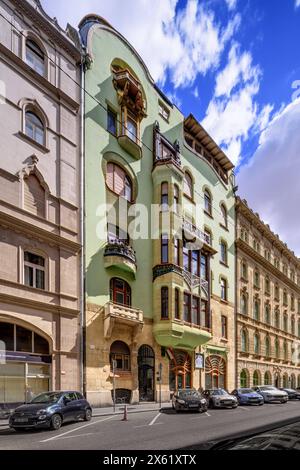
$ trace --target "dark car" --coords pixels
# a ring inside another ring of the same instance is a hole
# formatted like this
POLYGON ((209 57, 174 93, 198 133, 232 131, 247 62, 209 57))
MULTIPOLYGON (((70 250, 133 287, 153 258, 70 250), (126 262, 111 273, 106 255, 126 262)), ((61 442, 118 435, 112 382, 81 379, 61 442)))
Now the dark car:
POLYGON ((192 410, 200 412, 207 412, 207 404, 206 400, 197 390, 193 389, 182 389, 175 392, 172 398, 172 405, 173 409, 177 412, 184 410, 192 410))
POLYGON ((280 390, 284 391, 288 394, 288 398, 289 400, 296 399, 300 400, 300 390, 291 389, 287 388, 280 388, 280 390))
POLYGON ((16 430, 21 429, 32 428, 49 427, 54 430, 58 430, 63 423, 81 420, 90 421, 92 417, 92 410, 90 405, 84 398, 81 393, 74 391, 56 391, 54 392, 46 392, 38 395, 30 402, 20 406, 14 410, 9 419, 9 426, 16 430))
POLYGON ((237 408, 238 404, 238 401, 236 397, 230 394, 225 390, 220 388, 216 389, 213 389, 205 390, 203 394, 204 396, 207 400, 209 407, 214 408, 237 408))
POLYGON ((232 395, 236 396, 240 405, 263 405, 264 403, 264 398, 258 393, 254 391, 250 388, 241 388, 233 390, 232 395))

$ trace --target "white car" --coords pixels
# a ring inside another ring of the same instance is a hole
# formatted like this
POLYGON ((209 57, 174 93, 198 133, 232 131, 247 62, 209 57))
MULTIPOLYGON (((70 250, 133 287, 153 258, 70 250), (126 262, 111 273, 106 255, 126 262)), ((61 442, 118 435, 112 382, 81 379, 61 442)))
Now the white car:
POLYGON ((263 396, 265 404, 266 403, 270 403, 275 402, 286 403, 288 400, 288 394, 285 392, 273 386, 267 385, 259 385, 261 386, 257 386, 253 387, 253 391, 254 390, 258 393, 263 396))

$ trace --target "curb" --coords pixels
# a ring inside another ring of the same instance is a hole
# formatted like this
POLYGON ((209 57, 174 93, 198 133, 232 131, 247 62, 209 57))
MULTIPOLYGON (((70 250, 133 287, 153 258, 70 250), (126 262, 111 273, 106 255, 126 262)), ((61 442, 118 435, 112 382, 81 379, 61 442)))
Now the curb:
MULTIPOLYGON (((112 411, 103 413, 99 412, 96 412, 94 415, 93 413, 93 418, 108 416, 111 416, 116 415, 114 416, 122 415, 124 414, 124 410, 119 410, 115 412, 112 411)), ((140 413, 147 412, 157 411, 157 412, 161 411, 164 407, 161 408, 157 407, 156 408, 142 409, 131 409, 133 410, 128 409, 128 414, 140 413)), ((1 423, 0 421, 0 428, 5 426, 8 427, 8 422, 6 423, 1 423)), ((165 407, 171 409, 171 405, 170 407, 165 407)))

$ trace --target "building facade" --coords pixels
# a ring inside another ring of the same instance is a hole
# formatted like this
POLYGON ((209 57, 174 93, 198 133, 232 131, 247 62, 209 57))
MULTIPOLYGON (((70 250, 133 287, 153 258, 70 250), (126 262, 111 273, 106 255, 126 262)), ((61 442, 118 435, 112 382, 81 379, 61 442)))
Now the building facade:
POLYGON ((98 406, 111 405, 114 398, 131 402, 168 400, 173 389, 185 387, 205 388, 215 386, 233 389, 235 369, 234 303, 235 295, 234 275, 235 265, 234 250, 235 222, 233 165, 191 114, 186 118, 158 89, 139 55, 123 37, 101 17, 89 15, 79 24, 81 39, 86 50, 85 65, 85 249, 86 316, 85 323, 85 391, 91 403, 98 406))
POLYGON ((43 10, 38 0, 2 0, 0 4, 0 73, 2 97, 0 104, 1 129, 0 136, 0 349, 6 351, 1 355, 0 370, 0 403, 18 403, 48 389, 76 389, 80 388, 80 234, 80 88, 80 68, 81 57, 79 36, 70 26, 65 32, 43 10))
POLYGON ((283 387, 295 388, 300 386, 300 348, 300 261, 288 248, 271 230, 248 206, 246 201, 237 198, 236 210, 237 226, 237 258, 237 382, 238 386, 252 386, 260 384, 267 384, 283 387))

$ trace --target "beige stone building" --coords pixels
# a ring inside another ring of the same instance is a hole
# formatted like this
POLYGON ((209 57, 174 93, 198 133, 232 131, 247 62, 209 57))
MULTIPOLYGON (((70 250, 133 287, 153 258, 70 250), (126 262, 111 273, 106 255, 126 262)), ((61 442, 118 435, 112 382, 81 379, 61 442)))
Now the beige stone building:
POLYGON ((80 82, 80 67, 81 55, 76 32, 69 26, 65 32, 43 10, 39 1, 4 0, 0 2, 0 73, 2 97, 0 103, 0 292, 0 349, 6 351, 0 362, 0 403, 16 403, 42 391, 50 389, 80 389, 80 191, 80 87, 74 82, 80 82))
POLYGON ((300 334, 300 261, 268 226, 248 206, 246 201, 238 198, 236 207, 237 225, 236 257, 237 265, 237 386, 252 386, 260 384, 272 384, 278 387, 300 387, 300 358, 299 354, 300 334))

